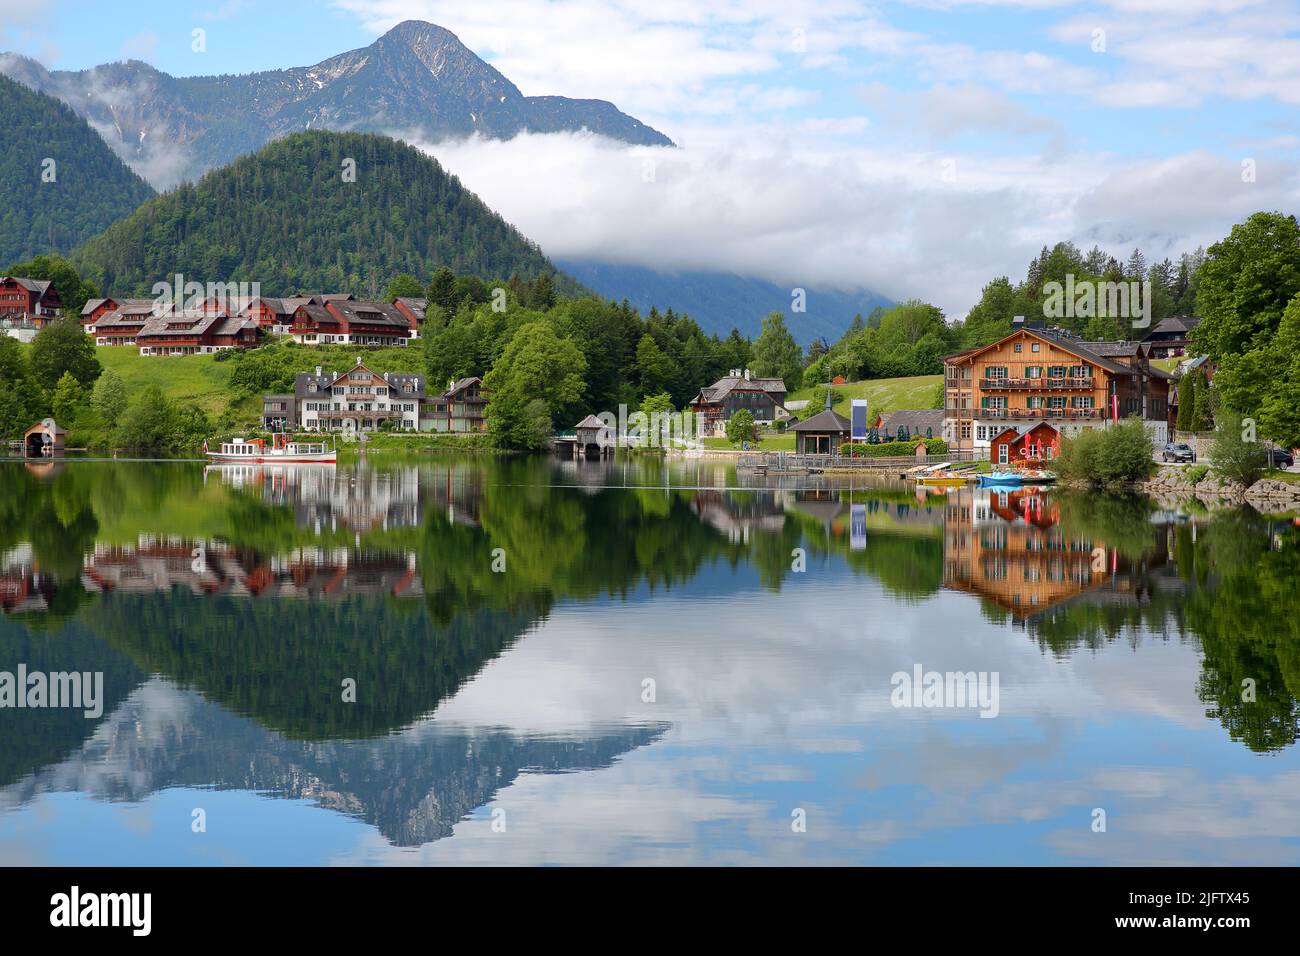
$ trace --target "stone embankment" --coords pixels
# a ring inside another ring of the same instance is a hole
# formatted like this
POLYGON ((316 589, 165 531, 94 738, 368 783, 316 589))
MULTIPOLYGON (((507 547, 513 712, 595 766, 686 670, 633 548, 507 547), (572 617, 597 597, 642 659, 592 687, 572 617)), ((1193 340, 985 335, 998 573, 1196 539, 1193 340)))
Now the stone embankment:
POLYGON ((1219 476, 1204 467, 1192 466, 1161 466, 1153 477, 1141 485, 1142 489, 1158 499, 1172 500, 1194 498, 1208 505, 1230 505, 1247 503, 1264 512, 1281 512, 1300 511, 1300 482, 1290 482, 1272 478, 1264 478, 1247 488, 1241 484, 1219 476))

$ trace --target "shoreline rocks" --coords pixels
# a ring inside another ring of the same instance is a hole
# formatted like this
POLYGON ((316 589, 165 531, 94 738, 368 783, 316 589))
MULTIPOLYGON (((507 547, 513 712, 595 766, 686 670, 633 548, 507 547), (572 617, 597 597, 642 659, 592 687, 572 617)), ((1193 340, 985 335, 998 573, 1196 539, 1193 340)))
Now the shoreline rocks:
POLYGON ((1151 479, 1137 484, 1136 488, 1160 499, 1195 499, 1208 506, 1249 504, 1258 510, 1266 512, 1279 512, 1300 511, 1300 484, 1267 478, 1262 479, 1248 488, 1237 482, 1217 476, 1211 471, 1202 472, 1197 466, 1172 467, 1162 465, 1151 479), (1200 481, 1191 482, 1192 474, 1201 474, 1200 481))

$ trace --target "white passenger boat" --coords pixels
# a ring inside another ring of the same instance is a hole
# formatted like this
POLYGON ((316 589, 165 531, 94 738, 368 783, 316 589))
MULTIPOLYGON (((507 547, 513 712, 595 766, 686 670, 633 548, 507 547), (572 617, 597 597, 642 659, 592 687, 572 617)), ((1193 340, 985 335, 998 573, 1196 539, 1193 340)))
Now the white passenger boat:
POLYGON ((336 450, 332 442, 321 439, 303 440, 292 440, 287 433, 274 433, 269 447, 264 439, 234 438, 230 441, 220 443, 218 450, 209 450, 206 440, 204 444, 205 455, 214 463, 303 463, 332 464, 336 462, 336 450))

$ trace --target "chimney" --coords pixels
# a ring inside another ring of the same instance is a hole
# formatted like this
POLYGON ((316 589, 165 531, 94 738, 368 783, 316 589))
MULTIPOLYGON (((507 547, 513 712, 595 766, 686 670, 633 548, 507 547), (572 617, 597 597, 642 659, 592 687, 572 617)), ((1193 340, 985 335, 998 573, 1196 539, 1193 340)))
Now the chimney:
POLYGON ((747 367, 744 371, 744 377, 745 381, 749 381, 751 378, 751 372, 747 367))
POLYGON ((315 373, 317 377, 321 377, 323 373, 321 366, 316 366, 315 373))
POLYGON ((455 384, 455 378, 448 379, 448 384, 447 388, 449 392, 454 386, 455 384))

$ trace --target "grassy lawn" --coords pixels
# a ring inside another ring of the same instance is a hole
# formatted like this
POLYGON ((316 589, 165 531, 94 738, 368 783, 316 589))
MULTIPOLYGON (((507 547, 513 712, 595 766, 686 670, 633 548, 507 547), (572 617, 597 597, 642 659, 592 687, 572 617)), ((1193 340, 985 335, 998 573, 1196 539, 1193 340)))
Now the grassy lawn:
MULTIPOLYGON (((95 354, 106 370, 111 369, 121 377, 132 397, 150 385, 158 385, 166 397, 173 402, 197 404, 215 421, 233 405, 236 421, 242 426, 260 421, 262 396, 233 395, 229 382, 239 358, 216 361, 216 355, 142 356, 134 346, 99 347, 95 354)), ((401 372, 423 371, 423 350, 417 347, 377 348, 291 346, 298 371, 311 371, 316 365, 339 371, 349 368, 359 355, 373 370, 401 372)), ((262 348, 286 349, 287 345, 277 344, 262 348)))
POLYGON ((1186 360, 1189 356, 1183 356, 1181 357, 1172 357, 1160 359, 1153 359, 1151 363, 1152 365, 1161 369, 1166 372, 1172 373, 1175 368, 1182 362, 1186 360))
MULTIPOLYGON (((937 389, 942 381, 942 375, 930 375, 887 379, 865 380, 832 387, 835 393, 834 410, 848 417, 851 399, 867 398, 869 414, 886 413, 900 409, 925 409, 941 407, 936 403, 937 389)), ((811 399, 813 390, 809 388, 795 391, 787 396, 787 400, 811 399)), ((822 409, 808 409, 814 413, 822 409)))
MULTIPOLYGON (((793 452, 795 447, 795 434, 766 436, 757 445, 750 443, 750 450, 771 451, 784 451, 793 452)), ((739 446, 733 446, 725 437, 716 437, 712 438, 704 438, 703 442, 706 449, 715 450, 727 450, 740 451, 739 446)))
MULTIPOLYGON (((195 403, 215 419, 228 408, 233 397, 229 385, 230 363, 215 361, 214 355, 195 355, 168 357, 141 356, 136 348, 128 346, 111 346, 97 349, 95 354, 105 369, 113 371, 121 377, 133 397, 149 385, 157 385, 169 400, 178 403, 195 403)), ((254 418, 259 417, 260 409, 254 406, 248 410, 254 418)))

